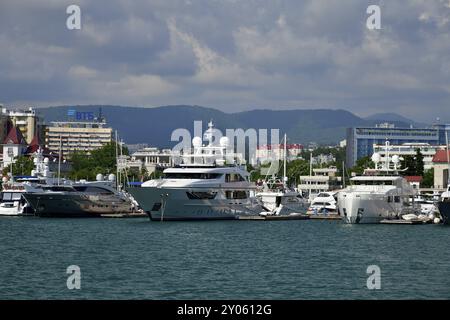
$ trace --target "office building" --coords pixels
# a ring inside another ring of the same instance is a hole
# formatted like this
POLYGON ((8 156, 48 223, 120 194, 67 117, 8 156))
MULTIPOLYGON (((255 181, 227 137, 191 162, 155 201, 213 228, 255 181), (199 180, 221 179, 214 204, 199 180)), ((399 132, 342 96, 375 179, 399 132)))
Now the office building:
POLYGON ((102 147, 112 141, 112 128, 108 127, 103 119, 102 121, 64 121, 53 122, 46 128, 45 137, 45 146, 52 152, 58 153, 61 145, 61 150, 64 157, 70 157, 70 154, 76 151, 84 151, 89 153, 94 150, 102 147))
POLYGON ((423 143, 435 146, 445 145, 445 130, 450 130, 450 125, 435 124, 430 128, 402 128, 396 127, 393 125, 384 124, 374 127, 365 127, 347 128, 347 136, 346 163, 347 167, 353 167, 358 159, 368 156, 370 157, 374 152, 373 145, 384 145, 388 140, 391 145, 401 145, 407 143, 423 143))

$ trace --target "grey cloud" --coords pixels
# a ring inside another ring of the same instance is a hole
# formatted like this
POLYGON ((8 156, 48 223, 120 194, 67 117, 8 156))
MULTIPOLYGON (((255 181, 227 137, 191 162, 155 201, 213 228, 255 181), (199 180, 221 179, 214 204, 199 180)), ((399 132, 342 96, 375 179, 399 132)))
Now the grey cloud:
POLYGON ((344 108, 362 115, 383 111, 398 112, 417 119, 430 121, 438 116, 450 120, 450 4, 449 0, 377 1, 382 9, 382 30, 370 31, 365 28, 366 7, 374 1, 362 0, 307 0, 199 0, 107 1, 23 1, 3 0, 0 7, 0 101, 6 104, 28 103, 32 105, 98 103, 150 106, 173 104, 195 104, 216 107, 226 111, 239 111, 257 107, 309 108, 320 107, 344 108), (81 5, 83 30, 70 31, 65 28, 65 7, 74 3, 81 5))

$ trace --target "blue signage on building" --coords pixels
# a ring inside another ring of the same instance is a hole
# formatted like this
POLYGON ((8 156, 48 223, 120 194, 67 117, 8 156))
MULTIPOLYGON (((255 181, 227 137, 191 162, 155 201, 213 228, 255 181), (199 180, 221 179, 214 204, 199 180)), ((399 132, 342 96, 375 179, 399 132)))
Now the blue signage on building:
POLYGON ((94 112, 80 112, 73 109, 69 109, 67 112, 67 114, 69 117, 73 117, 77 120, 82 121, 91 121, 95 120, 94 112))
POLYGON ((79 120, 86 120, 93 121, 95 117, 93 112, 76 112, 76 119, 79 120))

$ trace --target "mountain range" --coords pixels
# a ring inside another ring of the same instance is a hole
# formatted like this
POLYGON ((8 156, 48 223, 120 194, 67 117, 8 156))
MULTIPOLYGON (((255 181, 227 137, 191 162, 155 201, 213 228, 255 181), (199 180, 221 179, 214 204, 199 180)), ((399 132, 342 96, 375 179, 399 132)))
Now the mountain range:
POLYGON ((340 109, 319 109, 309 110, 305 109, 289 110, 257 110, 234 113, 226 113, 216 109, 198 106, 180 105, 149 108, 103 105, 84 105, 82 106, 60 106, 39 108, 38 112, 42 115, 47 123, 54 121, 69 121, 68 110, 74 109, 79 112, 94 112, 96 116, 101 111, 109 126, 118 131, 120 137, 128 144, 146 143, 151 146, 160 147, 172 147, 176 142, 170 142, 171 132, 178 128, 188 129, 192 134, 195 119, 203 121, 203 128, 206 129, 208 121, 213 120, 216 127, 224 132, 226 128, 234 129, 241 128, 245 130, 249 128, 260 129, 280 129, 280 136, 286 132, 291 143, 306 143, 315 142, 319 144, 334 145, 345 138, 346 128, 357 126, 373 126, 378 123, 387 121, 401 127, 418 126, 416 122, 395 114, 378 114, 365 118, 360 117, 348 111, 340 109))

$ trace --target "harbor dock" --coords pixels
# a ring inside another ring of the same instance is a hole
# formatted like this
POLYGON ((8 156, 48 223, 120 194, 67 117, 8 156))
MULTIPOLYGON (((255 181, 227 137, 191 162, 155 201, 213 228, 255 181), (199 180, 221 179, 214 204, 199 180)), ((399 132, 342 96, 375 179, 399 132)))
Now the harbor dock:
POLYGON ((417 219, 415 220, 411 220, 397 219, 393 220, 389 219, 386 219, 379 222, 382 224, 401 225, 420 225, 429 223, 432 221, 426 221, 417 219))
POLYGON ((123 213, 105 214, 101 214, 101 217, 104 218, 138 218, 147 217, 147 214, 145 213, 135 212, 137 213, 123 213))
POLYGON ((299 214, 295 214, 293 215, 274 215, 262 216, 258 215, 252 216, 241 216, 237 217, 237 220, 258 221, 276 221, 297 220, 333 220, 338 221, 336 220, 341 220, 341 217, 337 215, 317 215, 299 214))
POLYGON ((316 220, 338 220, 336 221, 342 220, 342 217, 338 215, 334 214, 335 215, 309 215, 309 219, 316 220))

